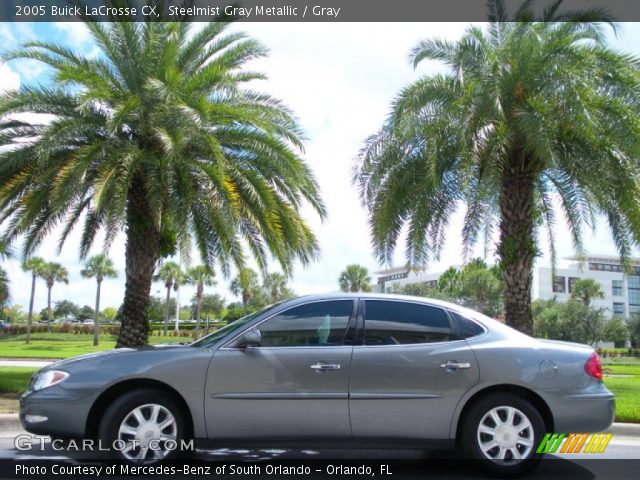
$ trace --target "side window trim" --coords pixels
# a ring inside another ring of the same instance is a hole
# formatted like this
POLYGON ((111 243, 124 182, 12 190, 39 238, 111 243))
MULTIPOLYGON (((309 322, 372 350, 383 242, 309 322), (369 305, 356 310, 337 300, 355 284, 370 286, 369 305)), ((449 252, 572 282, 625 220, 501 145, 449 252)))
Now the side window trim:
POLYGON ((450 317, 450 321, 452 322, 455 327, 457 336, 461 339, 466 341, 470 340, 474 340, 484 336, 488 333, 487 327, 478 321, 475 320, 466 315, 464 315, 459 312, 453 310, 448 312, 450 317), (458 322, 457 317, 463 318, 465 320, 471 322, 481 328, 482 332, 476 335, 466 338, 465 337, 460 327, 458 322))
POLYGON ((441 306, 428 303, 395 299, 375 298, 360 299, 361 306, 358 310, 359 342, 355 345, 370 348, 399 347, 397 346, 410 347, 433 345, 438 345, 465 340, 460 333, 453 318, 452 312, 441 306), (391 302, 405 304, 411 304, 433 308, 437 309, 442 311, 447 319, 453 338, 449 340, 437 342, 417 343, 394 345, 366 345, 365 341, 366 335, 365 317, 366 315, 366 305, 367 301, 374 301, 391 302))
MULTIPOLYGON (((246 332, 258 327, 262 324, 277 316, 285 313, 292 309, 312 304, 339 301, 345 301, 350 299, 341 299, 323 299, 311 301, 294 305, 288 308, 278 311, 243 330, 226 342, 219 348, 222 350, 239 350, 240 348, 232 345, 235 341, 246 332)), ((352 303, 351 312, 347 324, 346 332, 340 347, 348 346, 345 342, 349 335, 349 330, 355 319, 357 308, 357 299, 351 299, 352 303)), ((254 347, 257 348, 265 349, 304 348, 315 348, 312 346, 283 346, 261 347, 254 347)))

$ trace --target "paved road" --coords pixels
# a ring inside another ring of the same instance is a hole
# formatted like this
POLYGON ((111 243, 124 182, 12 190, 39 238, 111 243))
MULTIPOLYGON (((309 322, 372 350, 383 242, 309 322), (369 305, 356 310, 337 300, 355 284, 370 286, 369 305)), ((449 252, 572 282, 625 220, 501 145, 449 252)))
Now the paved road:
MULTIPOLYGON (((394 473, 393 480, 424 478, 424 474, 428 473, 429 478, 458 479, 487 478, 483 473, 461 462, 451 461, 452 455, 445 452, 410 450, 373 450, 369 449, 355 450, 317 450, 313 449, 301 450, 275 449, 218 449, 218 450, 198 450, 194 460, 237 462, 242 465, 250 465, 254 462, 267 461, 289 461, 308 462, 330 460, 334 463, 355 461, 376 465, 376 460, 384 459, 393 462, 405 460, 419 461, 418 468, 394 473)), ((550 461, 544 461, 537 470, 533 478, 555 479, 562 480, 621 479, 634 478, 640 466, 640 436, 614 435, 604 454, 578 457, 571 455, 546 456, 550 461), (612 459, 618 462, 607 462, 612 459), (627 460, 633 460, 633 465, 627 460)), ((17 463, 28 460, 69 460, 75 463, 89 458, 94 455, 78 452, 54 451, 49 441, 44 439, 42 446, 38 442, 34 442, 32 451, 19 451, 14 445, 16 436, 27 433, 21 430, 0 431, 0 461, 10 459, 17 463)), ((365 478, 357 475, 349 478, 365 478)), ((347 478, 341 474, 338 478, 347 478)))

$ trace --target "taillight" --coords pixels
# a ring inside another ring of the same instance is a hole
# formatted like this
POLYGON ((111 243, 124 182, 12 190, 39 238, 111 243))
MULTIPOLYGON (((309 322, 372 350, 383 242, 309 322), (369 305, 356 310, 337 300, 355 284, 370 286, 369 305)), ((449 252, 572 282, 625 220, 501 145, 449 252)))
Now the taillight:
POLYGON ((584 368, 585 372, 590 376, 601 381, 603 376, 602 373, 602 369, 600 361, 598 355, 594 352, 585 363, 584 368))

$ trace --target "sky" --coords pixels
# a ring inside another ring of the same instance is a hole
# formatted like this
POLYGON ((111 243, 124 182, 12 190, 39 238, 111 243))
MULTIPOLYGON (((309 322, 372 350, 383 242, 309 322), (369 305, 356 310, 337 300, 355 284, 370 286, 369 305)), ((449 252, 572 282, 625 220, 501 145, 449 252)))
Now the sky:
MULTIPOLYGON (((422 76, 444 70, 440 64, 426 63, 415 69, 409 64, 408 54, 420 39, 435 37, 458 39, 469 25, 460 23, 237 23, 230 30, 243 31, 270 48, 269 57, 253 61, 248 67, 267 74, 268 80, 259 82, 255 87, 283 100, 298 116, 307 136, 304 157, 315 174, 328 210, 328 218, 322 223, 309 207, 302 212, 318 238, 321 251, 320 259, 306 268, 297 265, 290 285, 297 294, 330 292, 338 289, 337 278, 346 265, 356 263, 366 266, 372 274, 381 268, 372 254, 366 211, 360 204, 356 189, 351 183, 353 165, 365 138, 378 130, 388 113, 390 102, 403 87, 422 76)), ((78 23, 54 24, 0 23, 0 49, 10 49, 30 40, 56 40, 90 56, 98 55, 98 51, 83 25, 78 23)), ((79 230, 69 238, 60 255, 56 252, 57 235, 54 231, 36 253, 48 260, 61 262, 69 271, 69 285, 57 284, 53 290, 53 300, 68 299, 80 305, 95 305, 95 280, 80 277, 83 262, 78 258, 79 230)), ((48 82, 45 67, 33 61, 15 61, 0 65, 0 90, 11 90, 23 85, 48 82)), ((101 307, 121 305, 124 291, 124 240, 121 236, 108 252, 119 272, 119 279, 104 280, 101 307)), ((451 222, 443 255, 429 265, 429 270, 439 271, 461 263, 462 249, 459 240, 464 209, 462 207, 451 222)), ((11 280, 12 302, 26 307, 29 301, 30 275, 21 271, 19 260, 9 260, 3 264, 11 280)), ((616 250, 605 223, 599 222, 594 232, 585 231, 585 244, 590 253, 615 255, 616 250)), ((617 37, 611 35, 610 43, 613 48, 640 55, 640 24, 623 24, 617 37)), ((555 229, 559 258, 574 254, 573 247, 565 225, 560 221, 555 229)), ((217 272, 217 286, 207 288, 206 293, 219 293, 229 300, 237 300, 227 288, 230 281, 217 272)), ((46 306, 46 288, 40 280, 36 291, 35 312, 46 306)), ((181 287, 181 303, 189 301, 195 291, 191 286, 181 287)), ((404 265, 402 243, 396 251, 394 266, 404 265)), ((155 282, 150 294, 163 296, 164 286, 155 282)), ((550 256, 546 253, 537 262, 548 265, 550 256)), ((99 253, 100 246, 98 242, 92 253, 99 253)), ((481 254, 484 246, 479 245, 476 253, 481 254)), ((543 236, 541 246, 547 246, 543 236)))

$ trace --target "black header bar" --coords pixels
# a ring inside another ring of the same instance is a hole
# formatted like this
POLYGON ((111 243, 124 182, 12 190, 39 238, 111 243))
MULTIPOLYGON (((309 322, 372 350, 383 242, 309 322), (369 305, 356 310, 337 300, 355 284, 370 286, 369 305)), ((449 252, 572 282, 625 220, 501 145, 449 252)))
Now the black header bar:
MULTIPOLYGON (((190 21, 210 22, 225 17, 235 17, 238 21, 259 22, 453 22, 486 21, 488 13, 487 4, 494 0, 31 0, 30 0, 0 0, 0 22, 34 22, 79 21, 90 16, 94 21, 190 21)), ((557 13, 573 10, 599 9, 611 16, 617 21, 640 21, 640 0, 565 0, 557 13)), ((524 0, 503 0, 509 21, 513 19, 513 14, 524 0)), ((533 1, 533 10, 538 13, 551 4, 550 0, 533 1)))

